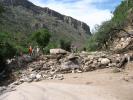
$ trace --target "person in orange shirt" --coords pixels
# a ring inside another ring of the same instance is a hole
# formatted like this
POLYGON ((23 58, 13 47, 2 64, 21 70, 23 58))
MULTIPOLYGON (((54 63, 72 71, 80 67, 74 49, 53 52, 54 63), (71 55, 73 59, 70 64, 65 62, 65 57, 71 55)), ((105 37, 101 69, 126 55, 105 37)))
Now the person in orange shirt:
POLYGON ((32 53, 32 46, 30 46, 29 49, 29 54, 31 57, 32 53))

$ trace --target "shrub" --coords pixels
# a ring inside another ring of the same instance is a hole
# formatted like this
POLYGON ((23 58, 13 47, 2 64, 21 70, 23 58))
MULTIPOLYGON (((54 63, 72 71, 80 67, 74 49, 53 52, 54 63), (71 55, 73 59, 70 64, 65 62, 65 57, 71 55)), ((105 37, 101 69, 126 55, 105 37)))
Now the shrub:
POLYGON ((41 29, 43 30, 38 30, 38 31, 33 33, 32 35, 32 39, 35 40, 35 41, 42 49, 46 47, 48 44, 50 40, 51 35, 49 31, 45 29, 41 29))
POLYGON ((133 2, 132 0, 128 0, 128 3, 127 0, 123 1, 121 3, 116 9, 113 14, 114 14, 113 18, 109 21, 103 22, 102 25, 101 25, 97 27, 96 28, 94 35, 91 38, 90 37, 88 42, 87 45, 88 50, 95 50, 104 49, 102 48, 107 49, 108 44, 106 43, 110 42, 110 38, 111 40, 115 35, 116 32, 117 32, 124 27, 124 25, 125 25, 128 13, 129 10, 133 8, 133 2), (116 31, 114 30, 118 30, 118 31, 114 32, 116 31))
POLYGON ((60 42, 60 48, 61 48, 67 51, 71 51, 71 41, 63 39, 61 39, 60 42))
POLYGON ((96 51, 98 48, 98 43, 96 42, 94 37, 90 37, 86 45, 88 51, 96 51))
POLYGON ((104 45, 107 50, 107 44, 106 44, 108 41, 110 37, 111 35, 112 37, 112 32, 109 31, 113 31, 112 30, 114 27, 112 22, 110 21, 105 21, 107 22, 103 22, 102 24, 98 29, 98 31, 97 29, 95 34, 94 32, 94 35, 90 38, 89 38, 87 46, 88 50, 92 50, 90 51, 95 50, 93 51, 97 50, 102 49, 102 48, 104 45))
POLYGON ((49 54, 50 53, 50 49, 57 48, 58 48, 58 44, 55 42, 50 42, 43 50, 43 51, 45 54, 49 54))
POLYGON ((23 52, 21 53, 28 54, 28 48, 20 45, 17 45, 15 46, 16 50, 16 55, 19 55, 20 53, 21 50, 23 52))
POLYGON ((2 71, 5 67, 6 63, 6 59, 11 58, 16 54, 16 50, 13 44, 10 44, 13 42, 10 41, 10 37, 8 33, 0 33, 0 71, 2 71))

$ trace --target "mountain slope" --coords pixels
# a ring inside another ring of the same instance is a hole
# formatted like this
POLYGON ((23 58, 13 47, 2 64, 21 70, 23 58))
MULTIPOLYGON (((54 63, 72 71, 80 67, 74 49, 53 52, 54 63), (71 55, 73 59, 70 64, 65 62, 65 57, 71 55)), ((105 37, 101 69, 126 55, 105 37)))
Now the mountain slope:
POLYGON ((16 37, 16 33, 20 33, 22 36, 20 37, 24 37, 27 36, 31 33, 39 29, 44 28, 45 28, 51 31, 53 40, 57 40, 58 39, 63 38, 71 40, 76 44, 80 46, 81 45, 83 44, 88 36, 91 35, 89 26, 86 24, 75 19, 74 18, 63 15, 48 8, 43 8, 36 6, 27 0, 0 0, 0 3, 5 7, 6 11, 0 19, 0 31, 5 32, 9 32, 15 35, 16 37))
POLYGON ((95 33, 89 40, 88 45, 88 49, 91 50, 102 50, 100 49, 115 51, 121 52, 133 50, 133 1, 131 0, 123 0, 119 6, 117 7, 113 13, 113 16, 111 20, 104 22, 103 22, 101 26, 97 27, 97 29, 95 33))

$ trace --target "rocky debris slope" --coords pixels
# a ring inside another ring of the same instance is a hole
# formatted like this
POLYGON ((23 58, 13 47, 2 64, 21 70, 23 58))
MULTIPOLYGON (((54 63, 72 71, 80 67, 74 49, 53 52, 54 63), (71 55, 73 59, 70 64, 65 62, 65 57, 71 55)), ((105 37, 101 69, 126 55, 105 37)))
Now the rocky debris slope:
POLYGON ((16 75, 17 79, 17 81, 13 84, 20 84, 24 82, 28 82, 44 80, 57 79, 61 80, 64 78, 63 75, 63 74, 68 73, 79 73, 91 71, 98 69, 113 67, 116 68, 124 68, 124 65, 128 62, 132 60, 133 55, 131 54, 122 54, 124 55, 116 54, 110 54, 106 52, 93 52, 89 53, 86 52, 82 53, 78 53, 72 54, 74 53, 61 54, 43 55, 38 58, 37 61, 33 61, 33 62, 28 64, 26 68, 18 72, 14 73, 16 75))
MULTIPOLYGON (((0 89, 0 93, 4 93, 9 91, 13 91, 16 86, 21 84, 24 82, 32 82, 44 80, 49 80, 53 79, 62 80, 64 79, 63 74, 68 73, 79 73, 91 71, 98 69, 109 68, 109 67, 114 68, 116 68, 118 72, 122 69, 119 68, 124 68, 124 65, 129 62, 133 60, 133 54, 114 54, 106 52, 93 52, 87 53, 89 52, 75 53, 71 53, 65 52, 67 53, 57 52, 58 50, 56 52, 54 51, 55 54, 47 55, 43 55, 37 58, 35 61, 31 62, 29 59, 30 63, 26 64, 26 67, 23 66, 23 64, 17 68, 15 68, 20 70, 15 70, 13 73, 16 79, 16 81, 11 84, 7 87, 1 87, 0 89)), ((60 49, 59 51, 61 51, 60 49)))
POLYGON ((125 52, 132 51, 133 49, 133 9, 132 8, 130 9, 129 10, 127 14, 127 17, 124 21, 124 25, 122 25, 121 29, 120 27, 116 27, 118 28, 114 30, 118 30, 114 33, 112 34, 114 35, 111 41, 108 45, 110 45, 110 49, 116 51, 125 52))

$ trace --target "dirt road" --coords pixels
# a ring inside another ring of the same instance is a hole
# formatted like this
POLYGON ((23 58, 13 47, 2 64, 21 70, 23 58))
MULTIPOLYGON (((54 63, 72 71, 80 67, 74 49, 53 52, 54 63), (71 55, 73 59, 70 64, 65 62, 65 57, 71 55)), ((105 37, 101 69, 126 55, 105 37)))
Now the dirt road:
POLYGON ((22 84, 16 88, 16 91, 9 92, 0 96, 0 100, 133 100, 133 80, 131 79, 127 80, 123 79, 128 76, 132 76, 132 74, 124 73, 113 73, 109 70, 99 70, 101 71, 96 71, 87 73, 71 74, 66 74, 64 80, 57 80, 36 82, 30 83, 26 83, 22 84))

